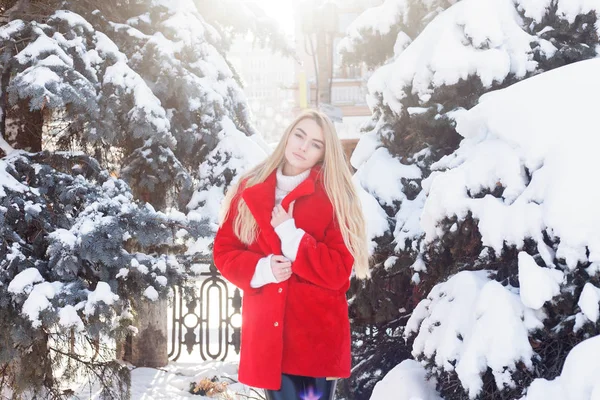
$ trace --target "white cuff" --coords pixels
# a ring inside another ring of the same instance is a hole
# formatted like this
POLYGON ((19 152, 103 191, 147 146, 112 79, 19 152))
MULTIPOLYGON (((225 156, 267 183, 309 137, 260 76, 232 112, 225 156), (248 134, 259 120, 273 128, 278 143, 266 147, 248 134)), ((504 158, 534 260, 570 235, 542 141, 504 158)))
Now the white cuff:
POLYGON ((258 288, 265 285, 269 283, 275 283, 276 279, 272 272, 271 263, 271 257, 273 256, 272 254, 267 256, 260 259, 257 263, 254 274, 249 285, 253 288, 258 288))
POLYGON ((275 229, 276 234, 278 235, 281 241, 281 249, 284 256, 292 261, 295 261, 300 243, 306 231, 296 227, 294 219, 293 218, 285 221, 278 225, 275 229))

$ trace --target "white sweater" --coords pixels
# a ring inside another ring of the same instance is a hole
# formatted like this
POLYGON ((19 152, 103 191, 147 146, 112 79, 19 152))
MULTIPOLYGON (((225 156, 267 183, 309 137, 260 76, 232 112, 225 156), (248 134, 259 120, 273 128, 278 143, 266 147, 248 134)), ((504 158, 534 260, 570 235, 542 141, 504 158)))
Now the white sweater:
MULTIPOLYGON (((292 261, 295 260, 299 244, 304 234, 303 230, 296 227, 294 219, 292 218, 278 225, 275 230, 281 241, 282 245, 282 252, 284 256, 292 261)), ((277 182, 275 193, 275 205, 279 205, 285 197, 289 193, 308 177, 310 170, 306 170, 300 174, 291 176, 283 175, 281 167, 278 167, 276 174, 277 182)), ((271 258, 273 254, 259 259, 250 284, 251 287, 256 288, 263 286, 269 283, 275 283, 277 282, 271 268, 271 258)))

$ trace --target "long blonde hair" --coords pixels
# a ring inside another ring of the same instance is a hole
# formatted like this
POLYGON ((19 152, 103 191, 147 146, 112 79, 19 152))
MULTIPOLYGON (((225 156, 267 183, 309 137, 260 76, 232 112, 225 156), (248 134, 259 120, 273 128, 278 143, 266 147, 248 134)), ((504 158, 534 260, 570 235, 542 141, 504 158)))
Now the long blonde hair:
MULTIPOLYGON (((354 257, 354 270, 357 277, 361 279, 370 277, 369 266, 369 260, 365 221, 360 200, 353 184, 349 165, 333 124, 328 116, 316 110, 306 110, 299 115, 286 129, 282 138, 273 152, 267 159, 241 176, 235 185, 230 186, 223 203, 221 223, 226 220, 229 213, 232 200, 240 188, 240 184, 245 181, 244 189, 263 182, 285 161, 285 148, 290 135, 300 121, 309 118, 315 121, 321 128, 324 135, 325 149, 321 171, 325 190, 332 204, 343 239, 346 246, 354 257)), ((234 232, 241 242, 247 245, 255 241, 258 231, 258 226, 244 200, 240 198, 238 204, 238 208, 234 223, 234 232)))

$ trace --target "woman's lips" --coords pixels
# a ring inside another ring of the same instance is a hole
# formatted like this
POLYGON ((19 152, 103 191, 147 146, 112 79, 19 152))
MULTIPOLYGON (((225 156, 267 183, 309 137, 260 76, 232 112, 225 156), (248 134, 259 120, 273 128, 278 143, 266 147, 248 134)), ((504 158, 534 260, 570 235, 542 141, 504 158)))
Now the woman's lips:
POLYGON ((301 160, 306 160, 305 158, 296 153, 293 153, 294 156, 301 160))

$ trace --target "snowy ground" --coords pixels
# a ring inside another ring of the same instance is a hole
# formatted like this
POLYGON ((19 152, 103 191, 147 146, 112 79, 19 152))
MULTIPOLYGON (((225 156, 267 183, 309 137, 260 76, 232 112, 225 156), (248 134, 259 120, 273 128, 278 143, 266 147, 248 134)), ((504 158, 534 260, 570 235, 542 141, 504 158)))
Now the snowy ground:
MULTIPOLYGON (((145 368, 136 368, 132 370, 131 400, 166 399, 186 399, 191 398, 199 400, 210 398, 204 396, 189 394, 190 382, 197 382, 203 378, 211 378, 216 375, 221 382, 228 382, 228 395, 233 399, 259 399, 264 398, 262 390, 257 390, 237 382, 237 361, 222 362, 216 361, 210 361, 200 362, 174 362, 161 369, 145 368)), ((89 387, 82 387, 78 394, 78 399, 99 399, 99 392, 93 389, 90 391, 89 387)), ((214 399, 226 397, 213 397, 214 399)))

